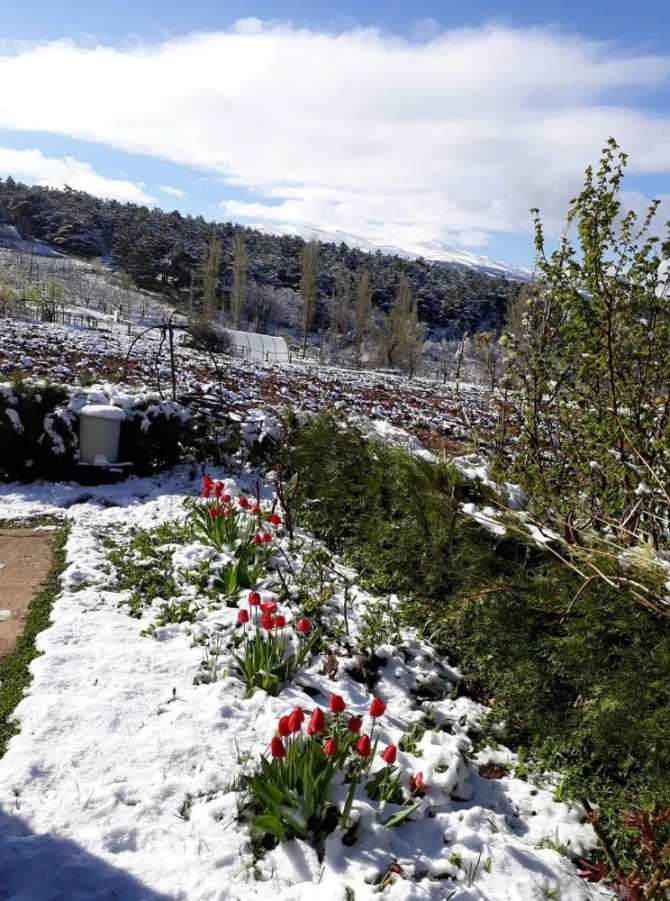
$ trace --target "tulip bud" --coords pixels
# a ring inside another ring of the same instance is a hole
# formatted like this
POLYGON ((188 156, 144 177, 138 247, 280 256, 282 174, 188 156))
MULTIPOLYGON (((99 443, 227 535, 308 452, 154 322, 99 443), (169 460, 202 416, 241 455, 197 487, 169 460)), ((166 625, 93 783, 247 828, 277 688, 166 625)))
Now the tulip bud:
POLYGON ((395 763, 396 759, 397 747, 393 744, 389 744, 384 750, 381 754, 381 757, 387 765, 391 765, 395 763))
POLYGON ((340 696, 334 693, 329 696, 329 707, 332 712, 338 714, 343 712, 345 708, 345 704, 344 699, 340 696))
POLYGON ((304 718, 303 710, 299 707, 296 707, 291 713, 288 718, 288 722, 291 733, 295 733, 300 731, 304 718))
POLYGON ((288 737, 291 733, 291 729, 289 725, 289 716, 284 716, 279 719, 278 726, 278 732, 280 736, 284 737, 288 737))
POLYGON ((311 624, 310 620, 306 618, 302 618, 297 621, 296 626, 296 631, 301 634, 306 634, 310 631, 311 624))
POLYGON ((373 698, 370 704, 369 713, 373 718, 377 718, 383 715, 386 709, 386 705, 381 699, 377 698, 373 698))
POLYGON ((355 733, 359 732, 361 728, 362 724, 362 720, 360 717, 352 716, 349 720, 347 724, 348 731, 355 733))
POLYGON ((261 603, 261 597, 258 591, 250 591, 248 598, 248 602, 250 606, 259 606, 261 603))
POLYGON ((249 612, 245 609, 239 609, 237 617, 237 622, 240 624, 245 624, 249 622, 249 612))
POLYGON ((371 746, 370 739, 368 735, 360 736, 355 745, 355 751, 359 756, 363 758, 367 758, 370 754, 371 746))
POLYGON ((326 756, 330 757, 334 756, 337 752, 337 744, 335 738, 329 738, 324 742, 323 746, 323 750, 326 756))
POLYGON ((319 734, 324 731, 326 726, 324 714, 321 708, 317 708, 313 711, 306 729, 308 735, 314 735, 319 734))
POLYGON ((281 738, 277 736, 274 736, 271 741, 270 745, 271 753, 273 758, 286 758, 286 750, 281 738))

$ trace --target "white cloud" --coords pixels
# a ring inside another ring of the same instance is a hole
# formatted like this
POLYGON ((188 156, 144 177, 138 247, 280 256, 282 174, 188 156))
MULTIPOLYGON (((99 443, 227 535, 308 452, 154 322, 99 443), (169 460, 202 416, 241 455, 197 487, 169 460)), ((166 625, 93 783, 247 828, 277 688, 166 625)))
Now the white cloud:
POLYGON ((670 56, 641 53, 544 29, 514 29, 500 25, 430 34, 423 41, 407 41, 364 28, 333 34, 247 18, 226 32, 193 35, 129 47, 83 47, 64 41, 21 48, 0 59, 0 83, 13 85, 0 95, 0 127, 60 134, 197 167, 256 193, 258 202, 224 201, 224 213, 272 223, 294 223, 347 232, 398 244, 441 240, 481 245, 492 232, 528 231, 530 206, 540 205, 550 230, 559 230, 568 199, 580 185, 584 167, 595 160, 610 133, 630 153, 630 170, 649 173, 670 172, 670 116, 628 106, 618 98, 668 86, 670 56))
POLYGON ((44 156, 39 149, 19 150, 0 146, 0 175, 54 187, 63 187, 67 185, 74 189, 85 191, 101 197, 144 204, 152 203, 156 200, 144 190, 144 184, 121 179, 110 179, 96 172, 90 164, 70 157, 58 158, 44 156))
POLYGON ((186 195, 185 191, 179 188, 167 185, 160 185, 159 189, 162 193, 180 198, 184 198, 186 195))

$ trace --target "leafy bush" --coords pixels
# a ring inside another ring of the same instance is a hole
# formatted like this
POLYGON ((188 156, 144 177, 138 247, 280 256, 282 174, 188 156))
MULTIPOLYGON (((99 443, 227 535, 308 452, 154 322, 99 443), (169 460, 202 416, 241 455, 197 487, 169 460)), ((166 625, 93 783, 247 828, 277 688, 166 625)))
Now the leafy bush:
POLYGON ((73 430, 71 419, 65 407, 68 397, 67 390, 63 386, 48 384, 39 384, 17 379, 10 385, 2 385, 0 392, 0 479, 31 481, 37 478, 59 479, 68 475, 76 457, 77 439, 73 430))
POLYGON ((323 413, 286 438, 292 443, 291 460, 297 479, 295 506, 304 523, 339 553, 344 553, 366 578, 373 580, 377 591, 414 592, 420 581, 425 592, 443 591, 452 581, 453 531, 457 513, 456 472, 446 464, 436 464, 414 457, 398 448, 383 445, 346 426, 331 413, 323 413))
MULTIPOLYGON (((506 721, 510 740, 528 747, 529 761, 564 772, 564 791, 575 798, 588 797, 602 807, 615 850, 624 861, 632 862, 636 853, 617 815, 622 806, 666 806, 670 797, 670 745, 666 737, 670 714, 670 621, 641 606, 630 593, 595 579, 587 585, 558 559, 520 535, 519 521, 510 519, 507 535, 495 536, 458 512, 458 503, 480 488, 458 484, 454 473, 443 464, 434 465, 368 439, 325 413, 289 437, 298 485, 296 512, 320 536, 362 570, 376 591, 405 594, 404 617, 427 634, 458 664, 475 696, 495 697, 494 715, 506 721)), ((609 575, 616 573, 615 561, 610 561, 609 575)))
POLYGON ((140 475, 147 475, 174 466, 193 453, 196 439, 193 426, 189 419, 183 419, 181 407, 169 401, 144 400, 140 398, 126 414, 126 421, 122 423, 119 447, 119 460, 132 463, 135 472, 140 475))
POLYGON ((123 396, 120 400, 98 386, 82 395, 65 386, 17 378, 12 384, 0 384, 0 480, 18 479, 26 481, 42 478, 52 480, 77 478, 79 410, 86 402, 123 404, 126 414, 120 433, 119 460, 132 463, 137 474, 146 475, 175 465, 188 456, 197 456, 197 444, 207 445, 207 435, 198 435, 196 426, 180 405, 151 396, 123 396))

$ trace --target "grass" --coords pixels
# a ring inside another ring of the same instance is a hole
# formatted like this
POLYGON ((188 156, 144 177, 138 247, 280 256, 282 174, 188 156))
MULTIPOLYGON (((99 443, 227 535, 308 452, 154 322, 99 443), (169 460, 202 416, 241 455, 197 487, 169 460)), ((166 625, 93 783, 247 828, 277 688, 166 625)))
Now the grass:
MULTIPOLYGON (((24 629, 17 642, 14 652, 0 664, 0 757, 4 755, 10 738, 19 732, 19 726, 10 718, 32 679, 29 667, 31 662, 41 654, 35 647, 36 637, 50 624, 52 606, 60 587, 60 577, 66 562, 65 548, 68 532, 68 527, 59 522, 59 528, 55 535, 52 551, 52 564, 43 587, 35 596, 30 604, 24 629)), ((34 527, 35 522, 25 523, 21 522, 18 527, 34 527)), ((5 527, 10 525, 17 527, 16 523, 4 523, 5 527)))

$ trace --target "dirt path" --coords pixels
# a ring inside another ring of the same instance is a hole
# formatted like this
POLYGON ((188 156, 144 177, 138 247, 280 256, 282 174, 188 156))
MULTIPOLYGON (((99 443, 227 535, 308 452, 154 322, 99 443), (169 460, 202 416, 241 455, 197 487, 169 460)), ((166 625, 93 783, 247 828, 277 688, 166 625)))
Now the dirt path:
POLYGON ((23 529, 0 529, 0 661, 11 653, 23 629, 30 602, 44 581, 51 566, 54 532, 34 531, 23 529))

